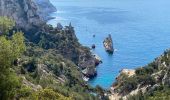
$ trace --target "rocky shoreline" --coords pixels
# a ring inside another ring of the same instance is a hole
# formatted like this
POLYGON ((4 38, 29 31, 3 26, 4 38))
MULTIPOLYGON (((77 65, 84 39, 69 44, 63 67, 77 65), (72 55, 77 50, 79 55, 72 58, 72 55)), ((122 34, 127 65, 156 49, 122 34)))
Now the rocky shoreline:
MULTIPOLYGON (((69 56, 66 52, 62 54, 64 55, 62 56, 64 56, 69 59, 73 61, 78 67, 81 71, 84 76, 82 77, 86 78, 84 77, 88 77, 84 80, 93 78, 97 76, 97 73, 96 66, 100 64, 101 63, 101 59, 96 55, 91 54, 90 49, 85 47, 82 47, 81 44, 79 44, 81 49, 83 50, 78 51, 76 59, 77 59, 76 62, 74 57, 73 59, 74 54, 70 55, 69 53, 69 56)), ((53 12, 57 10, 56 9, 49 1, 50 0, 44 0, 46 1, 40 0, 36 0, 40 3, 38 4, 40 9, 39 13, 40 12, 45 14, 47 11, 48 13, 48 14, 53 12), (47 7, 46 7, 42 8, 42 4, 47 4, 44 2, 48 2, 48 3, 47 7), (48 9, 44 11, 43 11, 44 9, 48 9), (48 7, 49 5, 50 7, 49 9, 48 7)), ((77 40, 78 40, 75 34, 74 28, 71 24, 71 23, 67 26, 65 26, 65 28, 59 23, 57 23, 57 27, 54 29, 57 29, 57 31, 61 31, 63 30, 69 35, 67 36, 73 39, 71 40, 74 40, 78 42, 77 40)), ((45 19, 49 18, 47 15, 45 19)), ((65 48, 62 48, 62 52, 63 50, 65 48)), ((56 31, 54 30, 49 30, 52 31, 56 31)), ((74 52, 73 50, 72 52, 74 52)))
MULTIPOLYGON (((118 99, 127 100, 131 100, 132 98, 145 98, 141 100, 146 100, 151 97, 152 98, 155 98, 157 95, 156 93, 155 96, 153 94, 155 91, 159 93, 159 92, 162 93, 161 90, 164 89, 169 90, 167 89, 168 87, 166 86, 170 86, 169 82, 170 78, 168 77, 170 68, 169 69, 170 61, 170 50, 166 50, 160 57, 158 57, 152 62, 145 66, 134 69, 125 69, 121 70, 119 75, 116 78, 116 82, 114 82, 110 89, 110 94, 108 94, 110 100, 120 100, 118 99)), ((137 99, 133 99, 135 100, 137 99)))
MULTIPOLYGON (((126 98, 117 92, 116 93, 116 88, 119 86, 117 84, 113 84, 110 89, 111 94, 107 95, 109 96, 109 100, 118 100, 122 98, 122 97, 126 98)), ((135 70, 133 69, 122 69, 119 74, 116 78, 116 81, 119 81, 121 79, 121 75, 127 75, 129 77, 133 76, 134 74, 135 76, 135 70)))

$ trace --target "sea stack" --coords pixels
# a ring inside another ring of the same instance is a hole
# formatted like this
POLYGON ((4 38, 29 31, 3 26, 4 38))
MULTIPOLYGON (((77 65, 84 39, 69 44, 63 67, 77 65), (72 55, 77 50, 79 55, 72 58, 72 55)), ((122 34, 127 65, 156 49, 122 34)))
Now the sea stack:
POLYGON ((114 52, 113 45, 113 43, 112 38, 110 33, 107 38, 103 41, 103 45, 104 45, 106 51, 111 54, 114 52))

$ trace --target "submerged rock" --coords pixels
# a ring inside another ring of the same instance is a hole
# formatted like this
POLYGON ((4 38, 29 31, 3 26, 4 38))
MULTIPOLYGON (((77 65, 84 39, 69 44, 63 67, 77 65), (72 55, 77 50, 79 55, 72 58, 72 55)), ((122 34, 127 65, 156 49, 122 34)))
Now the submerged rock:
POLYGON ((103 46, 104 44, 105 50, 109 53, 113 53, 114 51, 113 47, 113 43, 112 38, 110 33, 107 38, 103 41, 103 46))

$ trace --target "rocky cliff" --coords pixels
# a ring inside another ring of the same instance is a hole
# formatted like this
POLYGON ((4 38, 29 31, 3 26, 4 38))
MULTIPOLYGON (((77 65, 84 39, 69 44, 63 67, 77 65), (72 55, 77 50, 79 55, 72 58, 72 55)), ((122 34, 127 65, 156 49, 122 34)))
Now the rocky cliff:
POLYGON ((27 29, 31 29, 33 27, 38 27, 42 25, 43 23, 44 25, 44 23, 40 17, 37 12, 37 7, 34 1, 32 0, 0 0, 0 16, 6 16, 10 18, 15 20, 16 24, 17 27, 27 29))
POLYGON ((47 16, 51 13, 57 11, 57 9, 53 6, 49 0, 35 0, 36 3, 38 7, 38 12, 42 19, 43 18, 45 20, 47 20, 51 18, 50 16, 47 16))
POLYGON ((32 28, 35 27, 35 28, 40 26, 44 25, 45 22, 43 22, 47 20, 51 17, 47 16, 52 12, 56 11, 56 8, 51 4, 49 0, 0 0, 0 16, 6 16, 10 18, 15 20, 16 22, 16 26, 27 30, 32 28))

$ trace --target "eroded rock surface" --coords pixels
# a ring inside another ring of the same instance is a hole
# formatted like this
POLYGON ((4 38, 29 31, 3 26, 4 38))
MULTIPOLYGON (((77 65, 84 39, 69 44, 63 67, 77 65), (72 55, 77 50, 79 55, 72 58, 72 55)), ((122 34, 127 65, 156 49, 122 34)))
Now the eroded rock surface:
POLYGON ((110 33, 107 38, 103 41, 103 46, 104 44, 105 50, 109 53, 113 53, 114 51, 112 38, 110 33))

